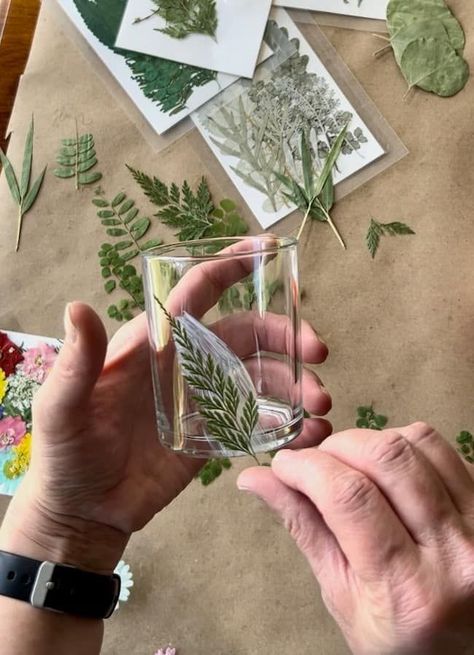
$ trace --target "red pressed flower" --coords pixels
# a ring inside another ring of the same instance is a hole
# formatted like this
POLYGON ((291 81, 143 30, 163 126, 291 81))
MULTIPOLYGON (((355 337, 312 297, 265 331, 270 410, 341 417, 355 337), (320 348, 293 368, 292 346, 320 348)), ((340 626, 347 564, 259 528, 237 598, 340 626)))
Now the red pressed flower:
POLYGON ((5 373, 6 377, 15 372, 16 367, 24 358, 21 349, 9 339, 7 334, 3 332, 0 332, 0 367, 5 373))

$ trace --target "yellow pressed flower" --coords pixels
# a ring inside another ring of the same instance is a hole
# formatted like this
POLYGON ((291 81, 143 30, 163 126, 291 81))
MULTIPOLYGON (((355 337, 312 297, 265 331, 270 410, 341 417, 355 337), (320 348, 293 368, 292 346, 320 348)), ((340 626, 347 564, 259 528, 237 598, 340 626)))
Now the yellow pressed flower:
POLYGON ((6 392, 7 384, 5 372, 1 369, 0 370, 0 402, 2 401, 4 397, 6 392))
POLYGON ((4 470, 5 476, 9 479, 13 479, 25 474, 29 467, 31 459, 31 455, 32 437, 31 433, 26 433, 20 443, 16 446, 12 447, 12 453, 13 457, 5 463, 4 470))

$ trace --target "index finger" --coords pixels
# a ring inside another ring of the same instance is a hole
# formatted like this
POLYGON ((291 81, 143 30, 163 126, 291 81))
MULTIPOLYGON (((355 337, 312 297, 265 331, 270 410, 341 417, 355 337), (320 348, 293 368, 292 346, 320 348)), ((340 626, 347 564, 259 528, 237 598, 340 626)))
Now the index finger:
POLYGON ((313 502, 336 539, 355 573, 365 580, 374 581, 386 576, 391 570, 403 568, 407 575, 417 567, 419 560, 417 547, 410 535, 375 484, 359 471, 353 469, 332 456, 315 448, 298 451, 283 450, 277 453, 272 463, 272 468, 277 477, 285 484, 303 494, 313 502))

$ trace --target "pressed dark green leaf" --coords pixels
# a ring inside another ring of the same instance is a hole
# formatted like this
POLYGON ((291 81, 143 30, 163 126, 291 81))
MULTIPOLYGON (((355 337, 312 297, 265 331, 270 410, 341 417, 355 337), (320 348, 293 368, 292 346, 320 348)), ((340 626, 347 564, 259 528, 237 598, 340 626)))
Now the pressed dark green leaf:
POLYGON ((127 254, 122 255, 122 259, 125 261, 130 261, 128 260, 132 259, 137 256, 140 252, 138 249, 133 249, 133 250, 126 253, 127 254))
POLYGON ((220 203, 220 207, 227 213, 233 212, 236 208, 236 203, 229 199, 223 199, 220 203))
POLYGON ((108 236, 115 237, 126 236, 127 234, 126 230, 119 228, 108 228, 106 232, 108 236))
POLYGON ((68 168, 57 168, 53 170, 53 173, 56 177, 66 179, 66 178, 70 178, 75 176, 75 172, 74 169, 68 168))
POLYGON ((98 207, 108 207, 109 205, 109 203, 103 199, 101 198, 94 198, 92 201, 93 204, 98 207))
POLYGON ((320 195, 320 199, 323 206, 326 211, 330 211, 334 204, 334 187, 333 182, 332 171, 328 177, 320 195))
POLYGON ((133 207, 135 203, 132 199, 129 199, 123 203, 119 210, 119 215, 121 215, 125 214, 133 207))
POLYGON ((113 218, 109 218, 111 219, 103 219, 101 220, 101 224, 105 226, 116 226, 121 225, 121 224, 120 220, 113 218))
POLYGON ((109 305, 107 312, 110 318, 115 318, 118 312, 118 309, 116 305, 111 305, 110 307, 109 305))
POLYGON ((346 133, 348 128, 347 124, 340 132, 334 142, 325 160, 325 163, 316 183, 314 196, 319 196, 326 183, 328 178, 332 171, 340 154, 342 146, 344 142, 346 133))
POLYGON ((148 241, 146 241, 142 246, 141 244, 141 249, 142 251, 146 251, 159 246, 163 244, 163 241, 160 239, 153 239, 148 241))
POLYGON ((109 278, 112 274, 111 269, 108 267, 103 267, 102 270, 102 277, 105 278, 109 278))
POLYGON ((114 211, 110 210, 102 210, 98 212, 97 213, 98 217, 101 218, 105 219, 115 217, 116 215, 114 211))
POLYGON ((301 137, 301 151, 304 186, 307 196, 311 198, 314 196, 314 179, 313 160, 308 142, 307 141, 306 135, 304 130, 302 130, 301 137))
POLYGON ((77 169, 78 173, 85 173, 85 172, 90 170, 91 168, 97 164, 97 159, 96 157, 92 157, 92 158, 84 162, 78 164, 77 169))
POLYGON ((105 243, 101 245, 101 250, 105 251, 103 252, 108 252, 112 250, 113 250, 113 246, 111 244, 105 243))
POLYGON ((128 224, 135 219, 139 212, 138 208, 134 208, 129 211, 126 215, 122 217, 123 222, 127 225, 128 224))
POLYGON ((83 185, 91 184, 96 182, 102 179, 102 174, 99 172, 88 172, 84 173, 79 173, 78 176, 78 182, 83 185))
POLYGON ((108 279, 104 286, 105 291, 109 294, 113 292, 116 288, 116 281, 112 279, 108 279))
POLYGON ((26 139, 24 150, 20 188, 20 195, 23 200, 28 192, 30 182, 33 154, 34 119, 32 117, 28 133, 26 139))
POLYGON ((131 240, 125 240, 127 241, 122 241, 114 245, 114 248, 118 251, 124 250, 132 246, 133 246, 134 242, 131 240))
POLYGON ((60 165, 64 167, 70 168, 74 168, 76 163, 75 158, 71 157, 67 157, 62 155, 58 155, 56 158, 56 162, 60 165))
POLYGON ((143 237, 148 230, 151 224, 150 219, 144 217, 138 220, 132 224, 130 229, 134 237, 137 241, 143 237))
POLYGON ((121 192, 115 196, 111 204, 114 208, 119 205, 124 201, 126 197, 125 193, 121 192))
POLYGON ((21 209, 23 214, 26 214, 30 209, 34 203, 41 188, 45 175, 47 167, 45 167, 33 184, 27 194, 22 203, 21 209))

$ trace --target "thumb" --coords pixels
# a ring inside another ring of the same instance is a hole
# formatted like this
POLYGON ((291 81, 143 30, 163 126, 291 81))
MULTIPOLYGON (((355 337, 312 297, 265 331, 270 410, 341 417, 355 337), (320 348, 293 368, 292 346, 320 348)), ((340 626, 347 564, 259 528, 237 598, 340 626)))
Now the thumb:
POLYGON ((327 526, 318 510, 306 496, 288 487, 279 480, 269 468, 255 468, 246 469, 241 473, 237 481, 237 485, 240 490, 251 492, 260 498, 281 517, 284 523, 300 550, 307 559, 312 569, 314 574, 323 586, 325 578, 332 578, 335 573, 335 568, 345 559, 334 536, 327 526))
POLYGON ((54 417, 54 429, 58 429, 58 425, 64 416, 82 409, 89 399, 100 374, 102 370, 107 346, 107 336, 102 322, 95 312, 87 305, 77 302, 67 304, 64 317, 65 335, 65 340, 54 366, 45 382, 39 391, 35 400, 35 410, 49 419, 54 417), (47 406, 47 412, 42 412, 47 406))

